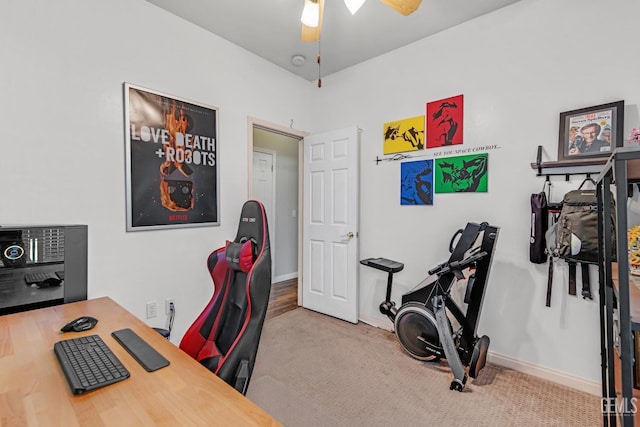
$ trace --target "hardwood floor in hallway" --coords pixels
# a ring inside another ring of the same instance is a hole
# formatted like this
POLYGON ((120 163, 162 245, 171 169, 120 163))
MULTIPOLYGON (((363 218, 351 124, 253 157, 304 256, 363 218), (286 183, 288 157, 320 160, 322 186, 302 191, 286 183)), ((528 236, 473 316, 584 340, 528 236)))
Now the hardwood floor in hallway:
POLYGON ((298 283, 297 278, 292 279, 272 284, 266 318, 267 319, 277 316, 293 309, 297 308, 297 291, 298 283))

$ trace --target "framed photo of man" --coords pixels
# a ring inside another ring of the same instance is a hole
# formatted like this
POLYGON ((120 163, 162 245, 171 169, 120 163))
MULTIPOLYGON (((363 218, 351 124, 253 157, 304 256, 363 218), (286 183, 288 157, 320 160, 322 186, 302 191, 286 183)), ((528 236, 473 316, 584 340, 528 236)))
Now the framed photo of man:
POLYGON ((617 147, 622 147, 623 143, 624 109, 624 100, 616 102, 564 112, 560 114, 558 154, 558 161, 577 160, 605 157, 609 157, 612 151, 617 147))

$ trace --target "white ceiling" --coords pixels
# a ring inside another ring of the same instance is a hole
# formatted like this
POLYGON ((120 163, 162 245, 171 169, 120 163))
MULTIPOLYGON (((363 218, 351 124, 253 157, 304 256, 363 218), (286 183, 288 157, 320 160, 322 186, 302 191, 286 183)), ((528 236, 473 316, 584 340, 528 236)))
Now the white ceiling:
POLYGON ((352 16, 342 0, 325 0, 324 22, 320 42, 306 43, 300 41, 300 18, 304 4, 304 0, 146 0, 225 39, 309 81, 317 80, 319 73, 323 77, 416 41, 446 29, 521 0, 424 0, 417 11, 405 17, 377 0, 367 0, 358 12, 352 16), (304 65, 296 66, 291 63, 292 55, 301 54, 306 58, 304 65), (321 66, 319 71, 316 59, 320 48, 321 66))

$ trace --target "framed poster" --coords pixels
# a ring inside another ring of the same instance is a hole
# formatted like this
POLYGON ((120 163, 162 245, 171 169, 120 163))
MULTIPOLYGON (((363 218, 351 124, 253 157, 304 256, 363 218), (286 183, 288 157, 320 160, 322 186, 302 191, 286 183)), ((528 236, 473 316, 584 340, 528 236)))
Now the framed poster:
POLYGON ((436 159, 436 193, 473 192, 488 192, 488 153, 483 154, 460 156, 436 159))
POLYGON ((383 127, 383 154, 391 154, 403 152, 420 150, 424 148, 424 131, 425 125, 424 120, 425 116, 415 116, 417 117, 408 118, 392 122, 385 123, 383 127))
POLYGON ((463 95, 456 96, 427 103, 426 106, 426 149, 453 145, 458 145, 463 143, 463 95))
POLYGON ((401 205, 433 205, 433 159, 425 160, 405 162, 401 162, 401 178, 400 199, 401 205))
POLYGON ((560 114, 558 150, 558 161, 574 160, 604 157, 609 157, 614 148, 623 146, 624 106, 624 100, 616 102, 564 112, 560 114))
POLYGON ((218 113, 217 108, 125 83, 124 90, 126 157, 127 231, 134 231, 186 227, 219 225, 219 204, 218 113))

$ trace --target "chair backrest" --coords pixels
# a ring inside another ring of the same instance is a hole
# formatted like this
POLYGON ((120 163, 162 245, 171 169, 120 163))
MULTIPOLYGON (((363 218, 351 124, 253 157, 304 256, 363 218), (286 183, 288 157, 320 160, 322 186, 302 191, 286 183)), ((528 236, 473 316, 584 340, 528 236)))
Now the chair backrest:
POLYGON ((208 256, 207 265, 214 284, 213 296, 203 311, 181 339, 180 348, 244 394, 246 390, 255 362, 259 341, 268 303, 271 285, 271 261, 269 235, 265 210, 261 202, 250 200, 243 205, 237 235, 233 241, 214 251, 208 256))

